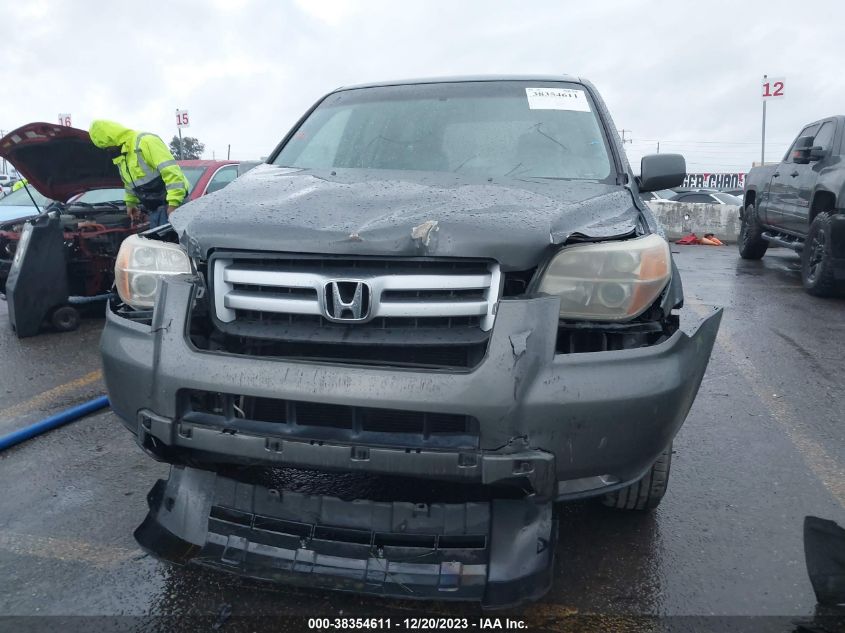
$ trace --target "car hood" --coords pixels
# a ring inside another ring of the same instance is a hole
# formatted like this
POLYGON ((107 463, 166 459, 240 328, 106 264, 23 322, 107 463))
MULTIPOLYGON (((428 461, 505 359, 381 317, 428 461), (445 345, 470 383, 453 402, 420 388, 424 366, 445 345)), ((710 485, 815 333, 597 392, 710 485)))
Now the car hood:
POLYGON ((488 179, 440 173, 351 169, 330 171, 302 170, 263 165, 247 173, 222 190, 183 206, 170 219, 191 256, 205 258, 214 250, 253 250, 273 252, 375 256, 431 256, 493 258, 506 270, 524 270, 537 265, 549 250, 571 238, 598 240, 634 234, 640 215, 628 190, 620 186, 583 181, 488 179))
POLYGON ((106 152, 93 145, 87 131, 49 123, 30 123, 10 132, 0 140, 0 156, 10 162, 29 182, 40 193, 54 200, 65 201, 77 194, 93 189, 123 187, 118 170, 106 152))

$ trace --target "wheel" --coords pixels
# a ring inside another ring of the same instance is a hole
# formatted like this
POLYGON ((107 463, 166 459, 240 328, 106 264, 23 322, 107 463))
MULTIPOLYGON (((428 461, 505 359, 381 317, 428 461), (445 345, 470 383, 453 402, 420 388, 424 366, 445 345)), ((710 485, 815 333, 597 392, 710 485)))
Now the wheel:
POLYGON ((743 259, 758 260, 762 258, 766 251, 769 244, 766 240, 762 238, 762 228, 759 223, 756 212, 756 208, 753 203, 749 203, 745 208, 742 219, 738 242, 738 246, 740 255, 743 259))
POLYGON ((62 332, 67 332, 75 330, 78 328, 80 320, 79 312, 73 306, 65 305, 54 310, 51 316, 51 322, 54 328, 62 332))
POLYGON ((658 507, 667 489, 671 463, 672 445, 670 444, 658 457, 644 477, 638 481, 626 487, 604 495, 602 500, 604 505, 618 509, 644 511, 658 507))
POLYGON ((811 224, 802 254, 802 282, 806 291, 813 295, 823 297, 831 296, 837 293, 837 283, 834 277, 834 269, 832 264, 831 217, 828 212, 819 212, 811 224))

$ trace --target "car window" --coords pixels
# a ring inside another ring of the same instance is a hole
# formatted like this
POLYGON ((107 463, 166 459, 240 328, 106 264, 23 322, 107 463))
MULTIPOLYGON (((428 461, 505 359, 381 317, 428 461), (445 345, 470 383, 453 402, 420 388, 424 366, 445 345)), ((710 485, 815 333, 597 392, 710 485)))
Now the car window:
POLYGON ((640 195, 641 199, 645 201, 649 201, 654 200, 657 196, 652 192, 641 192, 640 195))
POLYGON ((783 162, 792 163, 793 151, 799 139, 806 136, 814 136, 819 126, 816 124, 805 127, 805 128, 800 132, 789 149, 786 155, 783 160, 783 162))
POLYGON ((89 204, 100 204, 108 202, 123 202, 125 193, 124 189, 112 188, 107 189, 99 189, 87 191, 77 198, 74 202, 81 202, 89 204))
POLYGON ((677 201, 693 203, 711 203, 714 201, 709 194, 698 193, 680 194, 675 200, 677 201))
POLYGON ((720 201, 725 204, 738 206, 742 206, 742 200, 736 196, 726 193, 720 193, 722 192, 713 194, 711 195, 720 201))
POLYGON ((238 169, 236 165, 230 165, 219 169, 214 175, 208 185, 205 192, 207 194, 220 190, 234 180, 238 175, 238 169))
POLYGON ((181 167, 182 171, 189 183, 188 195, 192 192, 197 183, 206 169, 205 167, 181 167))
POLYGON ((833 139, 833 135, 835 130, 833 123, 828 121, 824 123, 815 135, 813 145, 822 147, 825 150, 829 150, 831 147, 833 139))
POLYGON ((41 194, 30 186, 28 189, 32 196, 31 200, 26 188, 21 188, 8 194, 0 199, 0 205, 5 206, 32 206, 32 199, 41 207, 43 208, 50 204, 51 200, 41 194))
POLYGON ((487 177, 599 180, 613 182, 613 170, 607 143, 593 104, 582 85, 564 82, 481 81, 388 86, 341 91, 328 96, 311 114, 288 140, 273 162, 280 166, 320 169, 347 168, 446 172, 487 177))

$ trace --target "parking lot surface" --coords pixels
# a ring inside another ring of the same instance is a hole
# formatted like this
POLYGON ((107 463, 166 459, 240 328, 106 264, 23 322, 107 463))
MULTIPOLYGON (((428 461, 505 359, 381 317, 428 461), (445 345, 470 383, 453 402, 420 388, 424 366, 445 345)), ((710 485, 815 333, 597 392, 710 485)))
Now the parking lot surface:
MULTIPOLYGON (((619 513, 589 501, 561 507, 555 582, 543 601, 505 614, 545 630, 567 630, 573 614, 599 616, 602 630, 653 629, 649 616, 813 616, 816 604, 805 570, 802 542, 802 518, 809 513, 845 523, 845 434, 843 430, 845 355, 845 299, 820 300, 802 291, 796 255, 773 248, 761 262, 739 260, 734 247, 674 247, 688 297, 683 319, 688 328, 717 305, 726 308, 721 331, 698 398, 676 442, 669 491, 657 512, 640 515, 619 513)), ((269 616, 357 616, 407 618, 427 615, 481 617, 477 606, 375 599, 270 585, 199 570, 168 567, 139 551, 131 534, 146 515, 145 495, 157 479, 167 476, 167 467, 145 456, 112 413, 107 410, 0 453, 0 615, 161 616, 162 620, 133 620, 132 630, 158 629, 163 621, 187 629, 239 630, 239 618, 269 616)), ((10 329, 5 304, 0 301, 0 434, 103 393, 97 342, 102 320, 89 319, 78 332, 17 340, 10 329)), ((269 618, 273 630, 284 630, 283 620, 269 618)), ((307 475, 291 484, 307 489, 307 475)))

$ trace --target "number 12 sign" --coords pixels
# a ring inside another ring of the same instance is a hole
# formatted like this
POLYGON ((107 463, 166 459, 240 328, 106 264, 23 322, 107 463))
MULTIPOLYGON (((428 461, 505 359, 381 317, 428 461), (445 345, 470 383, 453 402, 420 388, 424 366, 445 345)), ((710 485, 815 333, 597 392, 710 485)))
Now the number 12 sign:
POLYGON ((763 100, 766 100, 776 98, 781 98, 785 96, 784 94, 785 78, 773 78, 763 77, 762 92, 761 96, 763 100))
POLYGON ((189 114, 187 110, 176 110, 176 119, 177 127, 181 128, 184 127, 189 127, 189 114))

